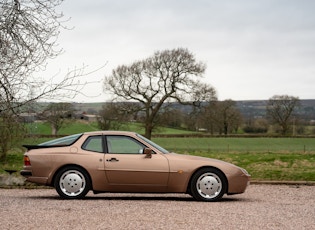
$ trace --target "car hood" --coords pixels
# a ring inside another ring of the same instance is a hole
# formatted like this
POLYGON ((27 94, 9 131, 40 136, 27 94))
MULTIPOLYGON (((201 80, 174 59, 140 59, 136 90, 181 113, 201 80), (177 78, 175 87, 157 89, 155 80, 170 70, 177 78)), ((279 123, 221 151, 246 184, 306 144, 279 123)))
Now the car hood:
POLYGON ((170 155, 177 158, 177 159, 193 161, 203 161, 208 163, 209 162, 216 162, 230 165, 234 165, 227 162, 221 160, 205 157, 189 155, 182 154, 176 153, 171 152, 173 153, 169 153, 169 155, 170 155))
POLYGON ((186 161, 196 161, 201 163, 210 164, 210 163, 219 164, 235 167, 238 167, 232 164, 221 160, 210 158, 198 156, 189 155, 174 153, 173 152, 168 154, 172 160, 173 159, 174 159, 186 161))
POLYGON ((193 172, 194 171, 199 168, 204 167, 214 167, 220 169, 227 176, 235 174, 240 174, 240 175, 246 171, 242 169, 242 168, 230 163, 220 160, 211 158, 196 156, 188 155, 173 153, 169 153, 164 155, 169 159, 170 170, 172 171, 176 171, 180 170, 193 172))

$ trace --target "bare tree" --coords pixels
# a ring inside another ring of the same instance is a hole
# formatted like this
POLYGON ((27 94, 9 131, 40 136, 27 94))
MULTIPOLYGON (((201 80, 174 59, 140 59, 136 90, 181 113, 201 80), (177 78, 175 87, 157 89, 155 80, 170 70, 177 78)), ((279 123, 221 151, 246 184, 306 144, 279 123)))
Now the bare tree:
POLYGON ((240 111, 235 107, 235 101, 228 99, 230 100, 218 101, 213 101, 204 106, 204 108, 201 112, 199 116, 199 126, 208 130, 211 134, 217 133, 226 135, 233 132, 237 130, 241 124, 242 118, 240 111))
MULTIPOLYGON (((0 15, 0 52, 1 56, 0 61, 0 94, 1 110, 8 109, 12 110, 22 103, 24 103, 28 100, 27 96, 29 96, 28 92, 32 91, 34 97, 40 96, 34 93, 34 89, 39 86, 47 91, 51 91, 51 87, 43 86, 43 79, 37 79, 31 76, 36 71, 45 69, 45 61, 49 58, 53 58, 60 54, 61 50, 55 50, 56 39, 58 38, 60 23, 62 15, 55 12, 55 7, 62 2, 59 0, 52 1, 46 0, 31 0, 27 1, 17 0, 5 0, 1 2, 0 15)), ((42 90, 39 94, 43 94, 42 90)))
POLYGON ((266 107, 267 113, 267 117, 275 124, 279 125, 281 129, 281 133, 282 135, 286 135, 288 133, 292 119, 292 116, 294 111, 299 105, 300 101, 298 97, 291 96, 287 95, 275 95, 269 99, 266 107))
POLYGON ((241 113, 239 111, 236 107, 235 105, 236 105, 235 101, 228 99, 230 100, 225 100, 219 103, 219 112, 221 119, 219 119, 221 123, 221 125, 223 129, 223 133, 226 135, 234 131, 238 131, 237 130, 241 123, 242 119, 241 113))
POLYGON ((129 120, 130 114, 130 109, 132 108, 131 103, 129 106, 128 103, 119 103, 109 102, 111 103, 106 103, 99 112, 98 123, 99 128, 103 130, 119 130, 119 128, 121 128, 123 124, 129 120))
POLYGON ((59 130, 66 125, 70 123, 73 117, 74 111, 74 106, 70 103, 50 103, 40 116, 47 121, 51 126, 52 131, 52 135, 57 135, 59 130))
POLYGON ((111 75, 105 78, 104 84, 105 88, 114 94, 116 100, 136 101, 141 105, 141 109, 144 113, 145 135, 147 138, 151 138, 151 134, 155 124, 158 113, 164 103, 167 102, 176 101, 180 103, 197 102, 203 99, 205 94, 215 98, 216 93, 213 87, 199 82, 198 78, 204 74, 205 68, 205 64, 196 61, 193 55, 187 49, 179 48, 177 49, 167 50, 160 52, 156 52, 153 56, 143 60, 135 62, 129 66, 122 65, 113 70, 111 75), (202 88, 205 93, 198 93, 202 88))
POLYGON ((183 123, 183 114, 180 110, 173 107, 165 107, 167 108, 163 108, 161 113, 159 115, 160 124, 167 127, 177 128, 181 128, 181 127, 183 123))
POLYGON ((63 25, 66 21, 62 13, 57 12, 56 7, 61 4, 64 0, 3 0, 0 4, 0 105, 0 111, 9 110, 15 111, 20 107, 30 102, 44 97, 49 98, 71 98, 80 92, 86 82, 80 82, 78 78, 90 74, 85 71, 86 66, 79 67, 69 71, 62 79, 57 82, 54 80, 57 76, 51 76, 35 77, 34 73, 45 70, 46 66, 48 60, 55 58, 63 52, 58 46, 57 41, 61 28, 68 29, 63 25))
MULTIPOLYGON (((35 77, 33 73, 45 70, 47 60, 55 58, 63 52, 58 46, 57 41, 61 28, 65 28, 63 25, 65 21, 62 13, 57 12, 56 7, 61 4, 64 0, 2 0, 0 3, 0 120, 4 121, 10 118, 6 116, 13 116, 16 121, 21 107, 31 102, 41 98, 61 98, 66 96, 70 98, 76 95, 80 90, 84 84, 77 79, 81 76, 86 75, 85 70, 85 66, 69 71, 59 83, 54 81, 55 75, 49 79, 45 76, 41 77, 35 77)), ((10 130, 11 126, 6 127, 10 130)))

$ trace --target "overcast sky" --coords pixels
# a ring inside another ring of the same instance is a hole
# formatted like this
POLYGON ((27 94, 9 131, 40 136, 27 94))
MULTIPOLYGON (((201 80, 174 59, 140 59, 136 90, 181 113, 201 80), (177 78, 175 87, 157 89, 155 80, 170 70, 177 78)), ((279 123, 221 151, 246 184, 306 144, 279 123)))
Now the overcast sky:
POLYGON ((105 67, 81 81, 89 80, 99 82, 86 87, 84 93, 92 97, 79 96, 73 100, 79 102, 85 102, 92 101, 96 102, 108 100, 109 96, 103 93, 103 82, 104 76, 109 74, 119 65, 128 65, 135 61, 144 59, 153 55, 155 51, 178 48, 186 48, 194 54, 197 60, 206 63, 207 69, 203 80, 216 88, 220 100, 230 99, 237 100, 266 100, 275 95, 286 94, 304 99, 315 99, 315 1, 310 0, 172 0, 67 0, 58 8, 71 20, 65 24, 74 29, 70 30, 62 30, 58 42, 65 52, 54 60, 50 60, 45 75, 52 75, 61 70, 61 75, 66 71, 76 66, 88 65, 88 70, 93 70, 107 63, 105 67))

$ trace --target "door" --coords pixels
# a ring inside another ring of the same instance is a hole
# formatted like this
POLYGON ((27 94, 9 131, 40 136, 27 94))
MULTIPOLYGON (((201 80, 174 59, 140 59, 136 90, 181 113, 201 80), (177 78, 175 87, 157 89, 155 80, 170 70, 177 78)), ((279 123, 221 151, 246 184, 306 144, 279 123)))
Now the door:
POLYGON ((113 135, 111 136, 106 136, 106 141, 108 150, 105 154, 105 169, 107 180, 114 190, 119 191, 141 192, 144 191, 164 191, 167 186, 169 174, 169 166, 168 161, 163 154, 156 153, 150 158, 143 154, 143 150, 146 146, 130 136, 117 136, 113 135))

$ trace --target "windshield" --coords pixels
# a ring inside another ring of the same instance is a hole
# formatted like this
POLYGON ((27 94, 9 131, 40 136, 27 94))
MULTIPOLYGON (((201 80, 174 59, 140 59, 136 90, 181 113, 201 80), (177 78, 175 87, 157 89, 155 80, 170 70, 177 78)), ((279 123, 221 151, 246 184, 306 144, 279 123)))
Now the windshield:
POLYGON ((77 134, 56 139, 39 144, 39 146, 55 146, 66 145, 70 145, 74 143, 82 134, 80 133, 81 134, 77 134))
POLYGON ((137 134, 137 136, 154 147, 155 148, 159 150, 160 151, 165 154, 165 153, 169 153, 169 151, 163 148, 155 143, 139 134, 137 134))

